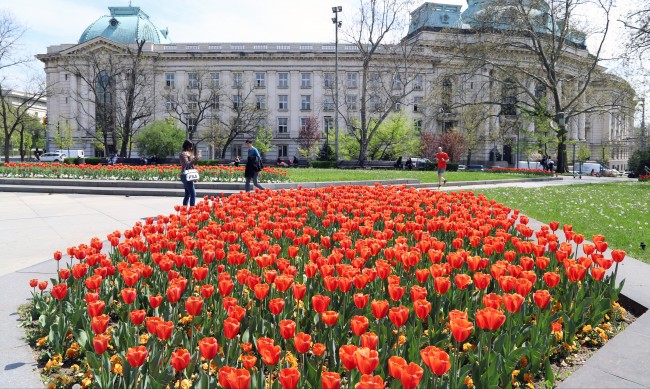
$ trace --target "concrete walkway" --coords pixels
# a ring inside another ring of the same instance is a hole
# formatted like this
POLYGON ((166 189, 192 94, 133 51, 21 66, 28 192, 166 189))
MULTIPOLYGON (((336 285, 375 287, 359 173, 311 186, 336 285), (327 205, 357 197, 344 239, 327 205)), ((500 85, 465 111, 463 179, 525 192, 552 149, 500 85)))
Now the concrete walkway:
MULTIPOLYGON (((31 278, 48 279, 54 276, 57 264, 51 258, 55 250, 65 251, 66 247, 88 242, 96 236, 105 241, 107 234, 115 230, 122 231, 132 227, 135 222, 157 215, 166 215, 174 212, 174 206, 180 202, 180 197, 134 197, 72 194, 22 193, 0 193, 0 252, 3 259, 0 268, 0 294, 4 297, 0 302, 0 331, 4 336, 0 337, 0 388, 43 388, 33 353, 23 340, 24 330, 18 326, 17 307, 32 297, 28 282, 31 278)), ((625 331, 610 341, 578 371, 561 384, 559 388, 650 388, 650 373, 646 371, 650 363, 650 313, 641 317, 625 331)), ((619 266, 619 277, 627 279, 622 293, 645 307, 650 307, 650 266, 629 257, 619 266)), ((599 182, 603 182, 603 178, 585 177, 581 180, 571 178, 544 182, 512 182, 487 185, 491 187, 509 186, 536 187, 543 185, 566 185, 599 182)), ((472 189, 468 183, 457 184, 449 183, 443 190, 472 189)))

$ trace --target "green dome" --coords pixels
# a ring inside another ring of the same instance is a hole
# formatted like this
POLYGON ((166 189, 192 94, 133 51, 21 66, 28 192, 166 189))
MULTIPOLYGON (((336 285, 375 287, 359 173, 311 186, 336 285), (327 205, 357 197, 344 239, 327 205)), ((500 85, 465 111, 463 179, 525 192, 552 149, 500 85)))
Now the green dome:
POLYGON ((97 37, 103 37, 122 44, 129 44, 133 43, 137 40, 144 40, 151 43, 171 43, 167 36, 167 30, 160 30, 149 20, 149 16, 138 7, 109 7, 110 15, 103 16, 93 23, 84 31, 79 40, 79 44, 93 39, 97 37))

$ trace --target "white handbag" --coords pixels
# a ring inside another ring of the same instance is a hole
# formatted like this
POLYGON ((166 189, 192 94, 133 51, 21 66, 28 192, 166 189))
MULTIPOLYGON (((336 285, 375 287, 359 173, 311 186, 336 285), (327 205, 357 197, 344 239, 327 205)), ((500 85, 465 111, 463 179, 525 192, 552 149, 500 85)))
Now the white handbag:
POLYGON ((200 180, 199 179, 199 173, 197 169, 191 168, 193 169, 186 169, 184 172, 185 176, 187 181, 192 181, 192 182, 200 180))

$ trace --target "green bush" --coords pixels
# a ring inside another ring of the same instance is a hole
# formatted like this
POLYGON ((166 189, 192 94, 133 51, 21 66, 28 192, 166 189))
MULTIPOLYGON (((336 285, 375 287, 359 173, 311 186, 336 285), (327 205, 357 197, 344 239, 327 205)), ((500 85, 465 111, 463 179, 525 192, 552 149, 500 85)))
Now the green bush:
POLYGON ((105 158, 99 157, 88 157, 86 158, 85 159, 85 163, 91 165, 97 165, 101 164, 104 159, 105 158))
POLYGON ((644 166, 650 167, 650 149, 646 149, 644 150, 636 150, 631 156, 628 163, 629 170, 633 173, 635 177, 644 174, 644 166))
POLYGON ((331 169, 336 168, 336 161, 310 161, 309 163, 310 167, 316 168, 331 169))

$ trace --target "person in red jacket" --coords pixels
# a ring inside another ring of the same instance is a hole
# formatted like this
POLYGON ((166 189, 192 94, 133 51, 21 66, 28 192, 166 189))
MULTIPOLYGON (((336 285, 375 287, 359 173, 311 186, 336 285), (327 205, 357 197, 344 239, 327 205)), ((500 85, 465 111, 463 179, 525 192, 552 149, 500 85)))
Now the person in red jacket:
POLYGON ((442 147, 438 147, 438 152, 436 155, 437 160, 438 178, 439 183, 438 187, 440 188, 440 186, 446 184, 446 179, 442 176, 445 172, 447 167, 447 163, 449 160, 449 156, 443 151, 442 147))

